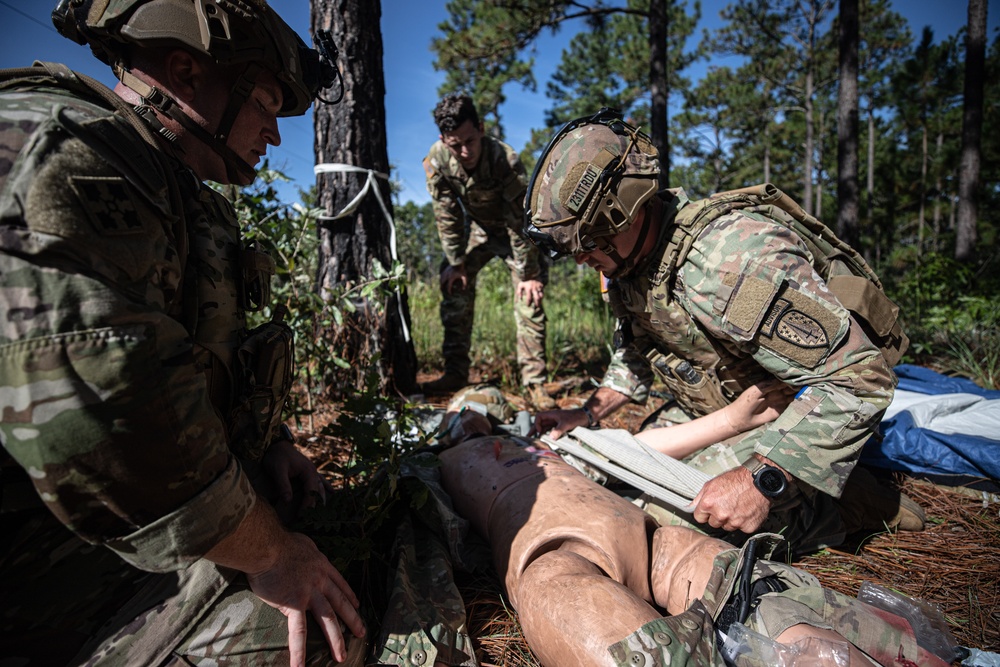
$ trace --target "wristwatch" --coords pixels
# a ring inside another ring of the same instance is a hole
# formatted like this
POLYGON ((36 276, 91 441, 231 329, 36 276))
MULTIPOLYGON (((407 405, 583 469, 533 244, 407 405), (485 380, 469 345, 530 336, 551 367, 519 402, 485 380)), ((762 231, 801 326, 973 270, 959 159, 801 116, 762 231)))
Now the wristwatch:
POLYGON ((781 469, 763 462, 755 457, 752 457, 741 465, 749 470, 753 478, 754 485, 765 497, 773 499, 779 497, 786 491, 788 484, 785 474, 781 469))

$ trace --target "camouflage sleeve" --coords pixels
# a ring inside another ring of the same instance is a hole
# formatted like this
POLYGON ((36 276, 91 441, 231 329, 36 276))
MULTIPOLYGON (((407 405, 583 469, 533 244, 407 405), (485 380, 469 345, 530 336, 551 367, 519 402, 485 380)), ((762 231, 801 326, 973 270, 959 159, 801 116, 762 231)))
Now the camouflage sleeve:
POLYGON ((527 241, 518 233, 511 230, 509 234, 516 275, 520 281, 541 279, 541 271, 539 251, 534 245, 527 241))
POLYGON ((812 267, 811 257, 799 238, 785 228, 752 215, 737 213, 718 219, 704 231, 678 275, 678 299, 711 336, 731 341, 777 378, 802 391, 778 419, 749 437, 755 438, 755 451, 777 463, 795 477, 825 493, 839 496, 865 442, 875 431, 894 394, 896 377, 876 347, 870 342, 812 267))
POLYGON ((428 191, 431 197, 436 224, 444 255, 451 266, 458 266, 465 262, 466 235, 464 213, 457 194, 441 173, 441 158, 433 148, 423 163, 425 170, 428 191))
POLYGON ((509 172, 504 179, 504 197, 509 207, 508 232, 516 271, 519 281, 539 279, 541 272, 538 249, 523 236, 524 203, 527 187, 527 176, 525 168, 518 154, 509 146, 502 144, 504 148, 503 158, 506 162, 509 172))
POLYGON ((256 498, 227 446, 223 426, 212 406, 204 376, 195 366, 187 329, 165 313, 169 291, 178 288, 180 261, 172 245, 172 223, 164 202, 122 176, 93 150, 77 139, 53 141, 54 132, 35 145, 46 146, 46 153, 20 164, 33 164, 29 179, 12 173, 0 201, 0 311, 7 314, 0 322, 0 440, 7 451, 30 475, 41 499, 64 524, 88 542, 107 545, 136 566, 151 571, 179 570, 199 558, 240 525, 256 498))

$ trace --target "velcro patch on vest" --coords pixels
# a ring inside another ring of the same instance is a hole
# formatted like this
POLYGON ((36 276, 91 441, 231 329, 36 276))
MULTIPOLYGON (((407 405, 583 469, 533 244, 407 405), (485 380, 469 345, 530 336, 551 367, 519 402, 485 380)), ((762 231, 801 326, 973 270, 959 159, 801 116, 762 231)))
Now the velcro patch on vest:
POLYGON ((814 368, 824 361, 836 343, 844 324, 837 315, 810 296, 794 290, 785 290, 769 310, 760 329, 759 344, 784 358, 797 362, 806 368, 814 368))
POLYGON ((585 203, 593 189, 597 184, 602 170, 592 163, 587 165, 566 201, 566 207, 574 213, 578 213, 585 203))
POLYGON ((769 281, 752 276, 744 276, 736 288, 731 304, 726 313, 726 318, 729 323, 745 333, 753 332, 757 327, 765 308, 773 299, 777 291, 778 286, 769 281))
POLYGON ((131 189, 124 178, 116 177, 100 177, 72 176, 70 182, 97 233, 103 236, 124 236, 144 233, 143 223, 131 189))
MULTIPOLYGON (((717 299, 728 292, 724 313, 724 320, 728 326, 730 333, 744 340, 749 340, 755 335, 784 281, 784 272, 769 266, 756 266, 746 272, 738 274, 729 272, 722 272, 720 287, 716 296, 717 299)), ((717 302, 715 307, 722 305, 717 302)))

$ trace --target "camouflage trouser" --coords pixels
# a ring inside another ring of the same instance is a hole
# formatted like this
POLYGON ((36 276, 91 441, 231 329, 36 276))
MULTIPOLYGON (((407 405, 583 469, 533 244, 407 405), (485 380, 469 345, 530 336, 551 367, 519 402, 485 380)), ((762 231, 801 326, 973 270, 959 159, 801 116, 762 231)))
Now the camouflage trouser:
MULTIPOLYGON (((256 665, 288 665, 287 618, 254 596, 243 576, 201 560, 184 571, 161 574, 148 573, 133 568, 108 549, 87 544, 69 532, 42 507, 3 516, 4 535, 11 540, 0 561, 0 656, 19 659, 18 665, 180 665, 213 663, 256 665)), ((335 664, 320 629, 310 617, 307 652, 309 665, 335 664)))
MULTIPOLYGON (((750 615, 742 622, 752 631, 772 639, 798 624, 834 630, 881 665, 912 664, 942 667, 946 664, 923 651, 909 624, 899 617, 832 590, 823 588, 814 576, 791 566, 768 560, 756 560, 750 579, 754 582, 768 578, 780 582, 779 590, 763 593, 750 608, 750 615)), ((719 621, 724 607, 736 594, 748 549, 744 548, 727 550, 717 555, 703 596, 682 614, 649 622, 627 637, 608 648, 618 666, 625 667, 641 664, 647 667, 724 665, 716 649, 714 621, 719 621), (678 642, 671 641, 668 635, 682 639, 678 642)), ((748 645, 736 661, 742 667, 767 667, 776 664, 774 655, 760 650, 762 646, 748 645)), ((758 549, 765 556, 774 543, 774 536, 761 535, 754 538, 758 549)))
MULTIPOLYGON (((780 502, 776 503, 759 531, 781 534, 787 542, 789 549, 796 554, 811 553, 828 546, 840 545, 845 539, 845 526, 837 509, 835 498, 804 484, 792 483, 780 502)), ((745 438, 745 433, 738 438, 708 447, 688 457, 685 462, 713 477, 738 466, 750 457, 753 451, 752 438, 745 438)), ((743 544, 749 536, 739 531, 728 533, 704 524, 695 523, 691 515, 644 494, 635 502, 662 525, 685 526, 719 538, 738 546, 743 544)), ((649 425, 659 427, 691 420, 675 405, 666 405, 649 425)))
MULTIPOLYGON (((477 276, 484 266, 495 257, 501 257, 510 269, 512 284, 516 289, 518 281, 509 239, 489 236, 477 226, 473 225, 466 251, 465 268, 469 284, 465 290, 453 289, 451 293, 443 292, 440 313, 444 334, 442 349, 446 373, 467 378, 470 366, 470 354, 474 314, 477 276)), ((529 306, 525 301, 517 299, 515 292, 513 305, 517 337, 517 356, 523 385, 540 383, 546 381, 546 316, 542 305, 529 306)), ((543 268, 543 274, 538 278, 544 283, 548 281, 543 268)), ((441 266, 442 271, 447 267, 446 263, 441 266)))
POLYGON ((455 512, 450 498, 440 484, 440 466, 433 455, 419 455, 401 469, 402 477, 414 485, 427 499, 399 521, 392 551, 395 567, 388 582, 389 596, 375 651, 376 664, 409 667, 413 665, 447 665, 451 667, 475 667, 478 663, 467 625, 465 604, 454 580, 455 569, 471 572, 490 568, 490 552, 483 541, 470 533, 469 523, 455 512))

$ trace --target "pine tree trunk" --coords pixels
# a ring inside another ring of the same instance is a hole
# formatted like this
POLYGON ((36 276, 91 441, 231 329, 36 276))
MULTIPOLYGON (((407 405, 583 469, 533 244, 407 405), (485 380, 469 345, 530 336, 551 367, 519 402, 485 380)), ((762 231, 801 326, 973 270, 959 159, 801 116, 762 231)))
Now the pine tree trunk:
POLYGON ((918 217, 918 257, 922 257, 924 250, 924 237, 927 193, 928 153, 928 130, 925 123, 922 128, 922 137, 921 148, 922 152, 921 169, 918 217))
POLYGON ((805 125, 805 135, 803 170, 803 205, 807 213, 813 214, 813 179, 815 146, 814 141, 814 111, 813 88, 813 72, 809 64, 809 70, 807 71, 804 95, 805 125))
POLYGON ((867 162, 866 187, 866 205, 867 211, 866 218, 869 229, 873 229, 874 225, 874 181, 875 159, 875 138, 874 115, 873 109, 874 105, 874 100, 871 107, 868 111, 868 119, 867 123, 868 131, 867 162))
POLYGON ((838 131, 838 180, 837 189, 838 211, 837 233, 840 238, 857 249, 860 241, 859 217, 858 142, 858 68, 859 14, 858 0, 840 0, 840 35, 839 54, 840 64, 837 127, 838 131))
POLYGON ((650 139, 659 152, 660 168, 660 188, 669 187, 670 155, 668 109, 668 94, 669 88, 667 39, 669 34, 668 15, 668 0, 651 0, 649 11, 650 81, 650 139))
POLYGON ((943 180, 941 172, 941 166, 944 162, 943 155, 942 156, 944 139, 943 132, 939 131, 936 137, 936 146, 934 171, 935 179, 934 198, 932 210, 932 230, 933 234, 932 238, 931 247, 934 252, 938 252, 941 228, 941 202, 943 194, 943 180))
POLYGON ((959 195, 955 258, 961 261, 970 261, 973 257, 977 239, 978 193, 980 164, 980 145, 983 116, 983 86, 985 66, 985 39, 987 16, 987 0, 969 0, 964 87, 962 146, 959 176, 959 195))
MULTIPOLYGON (((328 28, 340 50, 339 67, 343 74, 345 90, 343 101, 335 105, 318 103, 315 110, 315 149, 317 164, 347 165, 383 174, 373 177, 366 173, 324 173, 318 177, 318 204, 332 220, 323 220, 319 228, 320 251, 317 287, 325 302, 330 295, 371 279, 376 261, 388 270, 392 265, 391 228, 378 197, 391 215, 385 126, 383 52, 380 25, 381 6, 378 0, 312 0, 311 19, 313 32, 328 28), (371 188, 353 212, 340 214, 371 178, 371 188)), ((382 297, 377 294, 371 297, 353 296, 354 312, 345 312, 344 323, 333 331, 319 333, 330 337, 332 349, 351 365, 346 378, 330 378, 332 392, 350 391, 364 385, 364 378, 374 362, 382 392, 410 393, 416 389, 416 356, 409 335, 409 315, 405 292, 382 297)))

